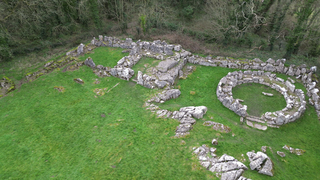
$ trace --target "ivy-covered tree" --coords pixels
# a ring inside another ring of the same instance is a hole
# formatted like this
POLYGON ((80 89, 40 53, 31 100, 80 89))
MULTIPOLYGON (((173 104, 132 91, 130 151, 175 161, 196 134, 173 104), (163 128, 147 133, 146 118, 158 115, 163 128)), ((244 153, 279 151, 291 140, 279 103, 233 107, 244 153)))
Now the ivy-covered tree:
POLYGON ((298 3, 298 6, 295 13, 297 17, 297 22, 291 34, 287 37, 288 41, 286 49, 286 53, 284 57, 289 59, 290 58, 292 54, 297 54, 300 46, 308 29, 308 24, 312 23, 307 21, 309 21, 309 17, 313 14, 316 7, 314 4, 317 0, 306 0, 298 3))

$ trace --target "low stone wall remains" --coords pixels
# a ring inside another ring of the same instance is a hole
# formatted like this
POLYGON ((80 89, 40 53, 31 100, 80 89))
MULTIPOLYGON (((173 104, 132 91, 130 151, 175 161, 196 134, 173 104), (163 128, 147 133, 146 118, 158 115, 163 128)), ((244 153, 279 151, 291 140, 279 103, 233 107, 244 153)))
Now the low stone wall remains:
MULTIPOLYGON (((185 50, 179 45, 175 45, 169 44, 164 41, 157 40, 152 42, 142 41, 133 42, 131 38, 126 38, 126 40, 121 40, 117 38, 104 36, 99 35, 99 40, 94 38, 89 45, 80 44, 77 49, 67 53, 70 56, 78 56, 90 51, 96 47, 102 46, 117 47, 128 49, 130 49, 130 54, 120 59, 115 67, 111 68, 100 66, 98 74, 102 74, 111 75, 122 79, 129 80, 135 74, 131 68, 143 57, 149 57, 161 60, 158 66, 151 69, 145 74, 138 71, 136 82, 141 85, 148 88, 160 88, 171 89, 174 82, 177 77, 181 77, 183 74, 182 68, 188 63, 217 67, 222 67, 247 70, 258 70, 260 73, 265 71, 282 73, 290 76, 294 76, 298 79, 302 81, 308 92, 307 94, 310 98, 309 103, 315 106, 319 119, 320 117, 320 112, 319 89, 316 88, 317 81, 313 78, 313 74, 317 69, 316 65, 308 69, 305 65, 296 66, 291 64, 288 68, 284 65, 286 61, 285 59, 272 60, 271 58, 264 62, 257 58, 250 60, 236 60, 228 58, 219 57, 213 58, 211 56, 207 56, 206 58, 195 55, 185 50)), ((297 111, 293 114, 285 114, 286 110, 283 110, 272 113, 266 114, 264 118, 268 120, 270 126, 284 124, 296 120, 303 112, 305 108, 305 104, 303 104, 302 91, 298 90, 293 92, 302 100, 294 102, 301 102, 297 111)), ((232 108, 239 110, 235 112, 241 116, 246 116, 246 107, 238 103, 232 102, 233 106, 232 108)), ((289 81, 285 81, 286 87, 275 84, 269 87, 276 89, 280 92, 285 87, 288 89, 293 88, 293 83, 289 81)), ((290 98, 287 98, 287 108, 294 104, 288 102, 290 98)), ((252 79, 252 82, 259 82, 252 79)), ((224 103, 228 103, 226 99, 224 103)))

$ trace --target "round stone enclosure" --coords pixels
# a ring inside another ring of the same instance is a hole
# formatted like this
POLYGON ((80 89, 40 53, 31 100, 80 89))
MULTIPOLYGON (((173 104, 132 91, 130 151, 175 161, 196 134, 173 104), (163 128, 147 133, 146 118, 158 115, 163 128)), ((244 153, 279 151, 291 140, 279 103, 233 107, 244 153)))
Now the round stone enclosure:
MULTIPOLYGON (((272 127, 277 127, 284 124, 295 121, 302 115, 306 108, 306 104, 304 92, 300 89, 296 89, 294 84, 288 80, 286 81, 269 72, 259 71, 239 71, 229 72, 226 76, 222 78, 218 84, 217 91, 216 91, 218 99, 222 102, 223 105, 233 111, 240 116, 245 118, 250 121, 251 121, 272 127), (248 115, 247 110, 247 106, 240 104, 239 99, 234 99, 232 93, 232 88, 243 83, 257 83, 261 84, 266 85, 276 90, 284 96, 287 106, 281 110, 274 112, 268 112, 264 113, 261 117, 253 117, 248 115)), ((246 123, 251 126, 248 122, 246 123)))

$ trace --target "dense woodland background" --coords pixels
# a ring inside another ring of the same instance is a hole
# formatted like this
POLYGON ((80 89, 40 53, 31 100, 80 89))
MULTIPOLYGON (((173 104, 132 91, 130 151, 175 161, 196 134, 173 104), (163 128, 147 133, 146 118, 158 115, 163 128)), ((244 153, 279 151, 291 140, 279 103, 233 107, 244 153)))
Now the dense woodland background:
POLYGON ((187 35, 207 44, 213 44, 217 46, 246 48, 250 50, 269 51, 282 51, 282 57, 289 59, 294 55, 299 55, 307 60, 316 57, 319 61, 320 51, 320 0, 198 0, 163 0, 159 1, 153 0, 1 0, 0 5, 0 61, 8 61, 15 56, 37 51, 47 48, 54 48, 67 43, 76 46, 81 43, 88 32, 95 33, 90 36, 99 34, 108 35, 114 32, 121 34, 126 34, 135 38, 145 39, 162 31, 187 35))

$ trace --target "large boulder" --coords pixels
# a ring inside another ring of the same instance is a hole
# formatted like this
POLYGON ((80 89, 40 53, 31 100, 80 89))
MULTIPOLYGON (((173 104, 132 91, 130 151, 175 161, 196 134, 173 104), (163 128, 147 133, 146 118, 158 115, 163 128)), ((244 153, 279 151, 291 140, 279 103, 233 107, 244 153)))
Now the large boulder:
POLYGON ((164 72, 162 73, 166 72, 173 67, 178 64, 178 61, 172 60, 173 59, 168 59, 164 61, 161 61, 156 68, 161 72, 164 72))
POLYGON ((258 173, 270 176, 273 176, 273 164, 270 158, 268 157, 265 163, 264 164, 262 169, 258 171, 258 173))
POLYGON ((95 66, 96 66, 91 57, 89 57, 85 60, 84 64, 88 66, 88 67, 95 68, 95 66))
POLYGON ((259 170, 257 171, 261 174, 270 175, 268 176, 273 176, 273 164, 271 160, 265 153, 258 151, 257 153, 251 152, 247 152, 247 156, 248 156, 250 162, 250 166, 251 170, 259 170))
POLYGON ((164 46, 164 53, 167 55, 172 56, 173 55, 173 51, 171 50, 175 47, 172 45, 168 45, 164 46))

